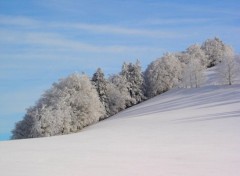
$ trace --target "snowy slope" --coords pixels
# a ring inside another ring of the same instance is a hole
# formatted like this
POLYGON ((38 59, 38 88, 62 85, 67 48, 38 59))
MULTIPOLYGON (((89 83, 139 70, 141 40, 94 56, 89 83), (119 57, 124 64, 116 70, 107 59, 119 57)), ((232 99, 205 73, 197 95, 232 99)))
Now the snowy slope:
MULTIPOLYGON (((218 67, 216 66, 214 67, 209 68, 204 72, 204 76, 205 78, 203 84, 203 86, 210 85, 222 85, 223 83, 221 77, 219 75, 218 67)), ((235 76, 234 77, 232 81, 233 81, 233 84, 240 84, 240 74, 236 74, 239 73, 240 73, 240 57, 238 58, 236 58, 236 62, 235 67, 237 73, 233 75, 235 76)))
POLYGON ((80 133, 63 136, 38 139, 32 139, 0 142, 0 176, 64 176, 68 175, 73 176, 135 176, 209 176, 240 176, 240 85, 234 86, 207 86, 203 88, 193 89, 181 89, 173 90, 152 99, 136 106, 128 109, 109 119, 87 128, 80 133))

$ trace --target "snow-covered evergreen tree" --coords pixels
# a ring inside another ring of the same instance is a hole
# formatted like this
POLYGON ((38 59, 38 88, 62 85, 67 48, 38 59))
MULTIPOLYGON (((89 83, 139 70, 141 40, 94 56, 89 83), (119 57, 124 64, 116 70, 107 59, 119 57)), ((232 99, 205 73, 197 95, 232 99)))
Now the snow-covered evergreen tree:
POLYGON ((182 79, 182 64, 179 60, 175 54, 171 54, 167 53, 163 57, 152 62, 147 68, 145 72, 146 88, 148 97, 152 97, 164 92, 174 87, 178 86, 182 79))
POLYGON ((106 116, 102 117, 101 119, 107 118, 110 114, 110 110, 108 104, 107 96, 106 94, 108 81, 105 78, 103 71, 102 72, 101 68, 98 68, 96 72, 93 74, 92 81, 94 85, 95 86, 99 96, 101 102, 105 108, 106 112, 106 116))
POLYGON ((45 92, 44 94, 34 107, 28 109, 26 114, 23 120, 16 124, 13 134, 12 138, 16 139, 38 137, 50 136, 71 133, 76 132, 89 125, 96 122, 105 114, 105 110, 100 101, 96 90, 89 79, 86 75, 73 74, 66 78, 61 80, 57 83, 53 84, 52 88, 45 92))
MULTIPOLYGON (((139 103, 145 99, 143 89, 143 85, 144 81, 141 69, 140 61, 138 59, 135 64, 131 63, 128 64, 124 63, 122 67, 122 70, 120 74, 127 82, 128 90, 129 94, 131 98, 130 106, 135 104, 139 103)), ((127 106, 129 106, 128 104, 127 106)))

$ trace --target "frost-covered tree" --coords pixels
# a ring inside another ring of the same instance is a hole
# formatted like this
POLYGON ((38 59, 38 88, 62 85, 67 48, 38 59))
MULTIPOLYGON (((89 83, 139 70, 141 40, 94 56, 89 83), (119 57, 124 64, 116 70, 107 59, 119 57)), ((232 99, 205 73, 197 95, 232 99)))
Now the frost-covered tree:
POLYGON ((107 86, 106 94, 108 106, 109 108, 109 116, 113 115, 126 108, 126 102, 125 98, 121 93, 119 89, 112 83, 108 83, 107 86))
POLYGON ((219 62, 219 58, 220 59, 224 56, 227 51, 226 49, 227 45, 224 44, 220 39, 215 37, 214 39, 209 39, 204 42, 201 47, 203 51, 204 51, 207 57, 208 63, 208 65, 206 66, 210 67, 214 66, 219 62))
POLYGON ((189 47, 182 57, 183 61, 184 60, 183 79, 183 86, 186 87, 200 87, 204 80, 204 71, 207 66, 208 62, 207 64, 206 56, 202 49, 197 45, 193 45, 189 47))
POLYGON ((98 121, 100 117, 104 115, 105 113, 104 109, 99 99, 98 93, 87 76, 85 75, 73 74, 66 78, 61 80, 61 81, 53 86, 53 91, 52 95, 57 94, 56 96, 59 96, 64 98, 64 103, 68 106, 70 107, 71 117, 73 123, 71 125, 71 132, 75 132, 92 123, 94 123, 98 121))
POLYGON ((124 63, 122 67, 122 70, 120 74, 126 80, 127 84, 128 87, 127 87, 129 94, 131 98, 130 106, 135 104, 139 103, 145 99, 143 89, 143 85, 144 81, 141 69, 140 61, 138 59, 135 64, 131 63, 128 64, 124 63))
POLYGON ((146 70, 145 73, 146 88, 147 94, 148 97, 152 97, 164 92, 174 87, 178 86, 182 79, 182 65, 181 63, 175 54, 171 54, 167 53, 162 58, 158 59, 150 64, 146 70))
POLYGON ((106 116, 102 117, 101 119, 107 118, 110 114, 110 110, 108 104, 107 96, 106 94, 108 81, 105 78, 103 71, 102 72, 101 68, 98 68, 96 72, 93 74, 92 81, 94 85, 95 86, 99 96, 101 102, 105 108, 106 112, 106 116))
POLYGON ((29 108, 27 111, 26 115, 25 115, 23 120, 22 120, 17 123, 16 124, 15 128, 12 132, 13 136, 12 135, 12 139, 18 139, 29 138, 40 137, 42 132, 41 125, 41 124, 39 120, 41 117, 38 110, 35 108, 29 108))
MULTIPOLYGON (((208 62, 207 57, 204 51, 202 50, 200 45, 195 44, 193 45, 192 45, 188 48, 187 49, 186 53, 191 56, 190 58, 192 59, 193 58, 199 62, 200 65, 201 63, 201 66, 205 68, 206 66, 207 68, 208 62)), ((188 56, 187 58, 189 58, 188 56)))
POLYGON ((178 52, 174 53, 175 57, 183 64, 187 64, 189 62, 188 53, 187 55, 186 51, 182 52, 178 52))
POLYGON ((202 50, 200 45, 194 44, 187 48, 187 50, 182 52, 175 53, 175 55, 179 60, 180 61, 185 64, 188 64, 190 62, 190 58, 189 55, 191 55, 197 59, 198 60, 199 60, 202 65, 202 66, 207 67, 208 63, 207 57, 204 51, 202 50))
POLYGON ((129 82, 127 82, 126 77, 121 76, 123 75, 116 74, 115 75, 111 75, 109 78, 109 82, 113 83, 117 89, 118 89, 121 94, 122 98, 123 97, 125 104, 127 107, 131 106, 131 102, 133 102, 134 101, 130 95, 129 92, 129 82))
POLYGON ((195 88, 200 87, 200 86, 204 81, 204 72, 205 68, 200 62, 200 60, 195 59, 193 56, 189 55, 190 58, 188 64, 187 63, 184 67, 183 74, 183 86, 186 87, 192 87, 190 88, 197 87, 195 88))
POLYGON ((106 98, 105 92, 106 93, 107 80, 105 78, 103 71, 102 72, 101 68, 98 68, 96 72, 93 75, 92 80, 94 84, 99 95, 99 97, 101 102, 105 102, 106 98))
POLYGON ((64 79, 61 79, 58 83, 54 83, 52 87, 44 93, 35 106, 28 109, 26 114, 23 120, 17 123, 15 128, 12 133, 13 133, 12 139, 40 137, 58 135, 71 133, 76 132, 89 125, 98 121, 99 121, 100 117, 104 115, 105 111, 100 101, 96 90, 89 79, 86 75, 73 74, 68 77, 64 79))
POLYGON ((221 85, 222 84, 226 84, 231 85, 236 81, 237 75, 238 77, 240 73, 238 61, 237 63, 236 58, 234 55, 234 52, 232 48, 227 46, 226 51, 221 59, 221 62, 217 65, 217 69, 219 76, 221 85))

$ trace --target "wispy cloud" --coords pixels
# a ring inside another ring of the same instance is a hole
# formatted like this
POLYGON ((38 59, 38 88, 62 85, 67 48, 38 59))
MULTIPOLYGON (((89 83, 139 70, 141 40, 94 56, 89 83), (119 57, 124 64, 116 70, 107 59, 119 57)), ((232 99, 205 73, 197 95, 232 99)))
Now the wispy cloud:
POLYGON ((54 29, 61 28, 76 30, 84 30, 89 32, 98 33, 120 35, 129 35, 156 38, 180 38, 189 37, 189 34, 181 35, 180 36, 178 32, 174 32, 163 30, 138 29, 129 27, 125 27, 116 25, 100 24, 92 24, 80 23, 58 22, 44 22, 24 17, 18 17, 0 16, 0 24, 8 25, 23 26, 30 28, 37 28, 42 27, 50 29, 54 29))
POLYGON ((177 10, 183 12, 192 14, 193 13, 199 13, 203 14, 200 16, 204 16, 206 14, 216 14, 217 16, 228 15, 226 16, 236 17, 240 17, 240 15, 238 12, 239 3, 227 1, 227 3, 223 1, 218 1, 220 2, 216 3, 214 1, 207 3, 196 2, 190 3, 184 3, 177 1, 173 2, 175 1, 169 2, 171 1, 165 2, 159 1, 155 1, 153 2, 149 2, 149 4, 153 7, 161 9, 170 9, 173 11, 177 10), (228 5, 232 6, 230 9, 228 5), (234 6, 235 8, 235 9, 233 8, 234 6))
POLYGON ((3 34, 1 38, 0 37, 0 41, 5 42, 7 42, 15 44, 17 43, 33 45, 41 45, 47 47, 55 47, 59 48, 63 50, 69 49, 78 51, 91 52, 107 52, 111 53, 132 52, 141 52, 161 50, 158 48, 142 46, 125 46, 117 45, 105 46, 101 46, 89 44, 85 42, 81 42, 77 40, 74 40, 68 39, 63 36, 59 34, 54 33, 50 33, 28 32, 20 32, 12 31, 0 30, 0 33, 3 34))
POLYGON ((6 16, 0 15, 0 24, 7 25, 23 26, 33 27, 37 27, 41 25, 41 22, 33 19, 21 16, 6 16))
POLYGON ((163 38, 172 38, 187 37, 185 36, 180 36, 179 33, 161 30, 153 30, 137 29, 125 27, 109 25, 99 25, 93 24, 75 23, 70 24, 65 23, 67 24, 55 24, 52 26, 68 28, 72 28, 77 29, 90 31, 96 33, 118 34, 121 35, 131 35, 148 37, 163 38))
POLYGON ((196 24, 201 25, 205 23, 214 22, 224 20, 221 18, 171 18, 169 19, 150 19, 142 20, 144 21, 140 23, 142 24, 149 25, 177 25, 182 24, 180 25, 192 24, 196 24))

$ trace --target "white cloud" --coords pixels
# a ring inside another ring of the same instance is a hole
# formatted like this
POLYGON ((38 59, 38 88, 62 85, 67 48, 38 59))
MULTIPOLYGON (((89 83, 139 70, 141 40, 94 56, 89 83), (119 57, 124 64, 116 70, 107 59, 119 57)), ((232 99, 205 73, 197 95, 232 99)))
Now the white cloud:
POLYGON ((0 24, 8 25, 23 26, 30 28, 37 28, 44 27, 45 29, 49 29, 64 28, 74 30, 84 30, 89 32, 116 35, 130 35, 146 37, 157 38, 180 38, 189 37, 189 34, 181 35, 180 36, 178 32, 173 32, 159 29, 157 30, 143 29, 126 27, 114 25, 102 24, 93 24, 79 23, 49 22, 45 22, 39 21, 24 17, 18 17, 0 16, 0 24))
POLYGON ((211 22, 221 21, 223 19, 217 18, 172 18, 168 19, 151 19, 143 20, 142 24, 149 25, 177 25, 182 24, 180 25, 189 24, 198 24, 200 25, 204 23, 211 22))
MULTIPOLYGON (((219 3, 200 3, 196 2, 192 3, 171 2, 172 1, 167 2, 155 1, 149 3, 152 7, 156 7, 160 9, 170 9, 173 11, 176 9, 183 12, 191 15, 192 13, 203 14, 214 14, 218 16, 225 15, 231 16, 234 17, 239 17, 240 15, 238 12, 237 7, 235 10, 231 8, 230 10, 224 1, 219 1, 219 3)), ((231 5, 235 4, 236 8, 238 4, 236 2, 231 5)), ((231 4, 230 2, 227 3, 231 4)))
POLYGON ((17 43, 33 45, 41 45, 45 47, 53 47, 56 49, 69 49, 77 51, 92 52, 106 52, 111 53, 132 52, 144 52, 149 51, 149 52, 153 51, 160 50, 159 48, 140 46, 124 46, 118 45, 104 46, 94 45, 83 42, 77 41, 79 40, 74 40, 68 39, 61 35, 54 33, 50 33, 28 32, 18 32, 7 30, 9 31, 0 30, 0 31, 3 35, 0 39, 1 42, 6 42, 15 44, 17 43))
POLYGON ((70 28, 89 31, 96 33, 116 34, 121 35, 131 35, 147 37, 162 38, 180 38, 188 36, 189 35, 182 36, 178 34, 180 33, 166 31, 162 30, 154 30, 138 29, 126 27, 117 26, 109 25, 102 25, 78 23, 73 23, 59 24, 55 23, 53 26, 57 27, 70 28))

